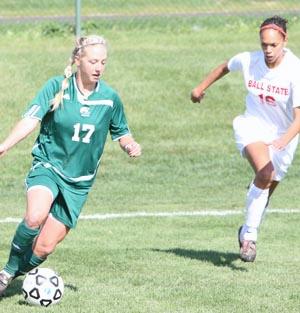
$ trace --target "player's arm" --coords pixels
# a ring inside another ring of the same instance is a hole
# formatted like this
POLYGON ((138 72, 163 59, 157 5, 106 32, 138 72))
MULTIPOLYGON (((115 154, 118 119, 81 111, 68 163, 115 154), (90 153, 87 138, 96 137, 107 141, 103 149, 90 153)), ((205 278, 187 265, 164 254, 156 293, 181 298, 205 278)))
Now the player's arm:
POLYGON ((205 90, 216 81, 226 75, 229 71, 228 66, 228 62, 225 62, 220 65, 208 74, 200 84, 192 90, 191 97, 192 102, 196 103, 201 101, 205 94, 205 90))
POLYGON ((19 121, 7 137, 0 145, 0 157, 4 155, 7 151, 31 133, 32 133, 39 123, 38 119, 27 117, 25 117, 19 121))
POLYGON ((288 144, 300 131, 300 107, 297 107, 293 109, 294 115, 294 119, 292 123, 286 132, 279 138, 275 140, 271 143, 273 147, 274 147, 279 150, 281 150, 285 148, 288 144))
POLYGON ((137 157, 141 155, 141 147, 134 139, 129 133, 128 135, 122 136, 119 140, 120 147, 131 157, 137 157))

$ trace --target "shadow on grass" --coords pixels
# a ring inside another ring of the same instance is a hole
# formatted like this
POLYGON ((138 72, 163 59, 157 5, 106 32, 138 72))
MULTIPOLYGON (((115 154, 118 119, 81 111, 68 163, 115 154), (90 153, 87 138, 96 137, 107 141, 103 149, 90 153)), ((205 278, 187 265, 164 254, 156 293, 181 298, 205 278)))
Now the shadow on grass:
POLYGON ((74 292, 77 292, 78 291, 78 287, 71 284, 66 284, 64 285, 65 289, 68 289, 74 292))
POLYGON ((172 249, 151 249, 152 251, 159 252, 174 254, 181 257, 188 258, 205 262, 209 262, 216 266, 221 267, 228 267, 233 270, 242 271, 247 271, 246 268, 235 265, 233 262, 239 259, 239 254, 235 253, 227 253, 211 250, 196 250, 177 248, 172 249))
POLYGON ((19 278, 18 278, 14 280, 13 280, 5 292, 3 297, 0 297, 0 301, 8 297, 12 297, 16 295, 22 295, 22 289, 23 279, 19 278))

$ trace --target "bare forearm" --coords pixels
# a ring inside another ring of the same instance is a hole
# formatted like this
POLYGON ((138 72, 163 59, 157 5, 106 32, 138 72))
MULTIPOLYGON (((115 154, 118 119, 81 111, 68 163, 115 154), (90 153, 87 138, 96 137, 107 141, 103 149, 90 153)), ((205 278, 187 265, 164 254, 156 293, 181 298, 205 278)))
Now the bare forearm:
POLYGON ((294 122, 289 128, 286 133, 282 136, 285 142, 288 143, 300 132, 300 118, 294 121, 294 122))
POLYGON ((6 151, 13 147, 16 144, 29 135, 36 127, 39 123, 39 120, 30 118, 23 118, 18 122, 10 133, 7 137, 2 143, 1 145, 6 151))
POLYGON ((227 62, 224 63, 220 65, 208 74, 201 83, 200 83, 192 90, 191 97, 192 102, 200 102, 203 98, 205 94, 205 90, 216 81, 226 75, 229 71, 227 62))
POLYGON ((205 90, 216 81, 223 77, 224 76, 229 72, 227 65, 227 62, 224 63, 220 65, 207 75, 206 78, 195 88, 198 88, 204 91, 205 90))
POLYGON ((132 144, 130 143, 134 142, 134 138, 130 135, 126 135, 122 137, 119 140, 119 144, 121 148, 125 151, 125 147, 129 144, 132 144))
POLYGON ((281 150, 285 148, 289 143, 300 131, 300 108, 295 108, 294 111, 294 119, 292 123, 286 132, 279 138, 273 141, 272 144, 276 149, 281 150))
POLYGON ((131 157, 137 157, 141 155, 141 148, 139 144, 137 143, 131 135, 128 135, 121 137, 119 140, 120 147, 131 157))

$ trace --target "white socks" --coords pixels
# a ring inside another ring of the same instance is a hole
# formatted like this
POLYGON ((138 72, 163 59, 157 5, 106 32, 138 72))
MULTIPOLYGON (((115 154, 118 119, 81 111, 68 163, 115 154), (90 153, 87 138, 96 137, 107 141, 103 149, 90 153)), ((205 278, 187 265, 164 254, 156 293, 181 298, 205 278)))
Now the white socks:
POLYGON ((257 241, 257 231, 262 219, 268 200, 269 193, 269 189, 261 189, 257 187, 252 183, 247 194, 246 209, 246 219, 245 223, 242 228, 240 236, 240 240, 246 240, 257 241))

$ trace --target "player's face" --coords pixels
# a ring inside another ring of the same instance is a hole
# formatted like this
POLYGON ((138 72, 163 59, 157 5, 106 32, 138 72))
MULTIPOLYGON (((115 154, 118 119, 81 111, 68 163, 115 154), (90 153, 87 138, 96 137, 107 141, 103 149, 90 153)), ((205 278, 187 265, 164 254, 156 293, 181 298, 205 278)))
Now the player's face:
POLYGON ((261 45, 264 55, 267 66, 271 68, 276 67, 281 61, 284 55, 284 50, 283 50, 285 46, 287 41, 284 37, 279 31, 272 29, 265 29, 260 33, 260 37, 261 45))
POLYGON ((76 66, 77 64, 78 73, 83 84, 86 85, 95 85, 102 75, 104 71, 107 58, 107 51, 104 46, 100 44, 95 44, 97 45, 93 45, 85 47, 83 53, 75 59, 76 66))

